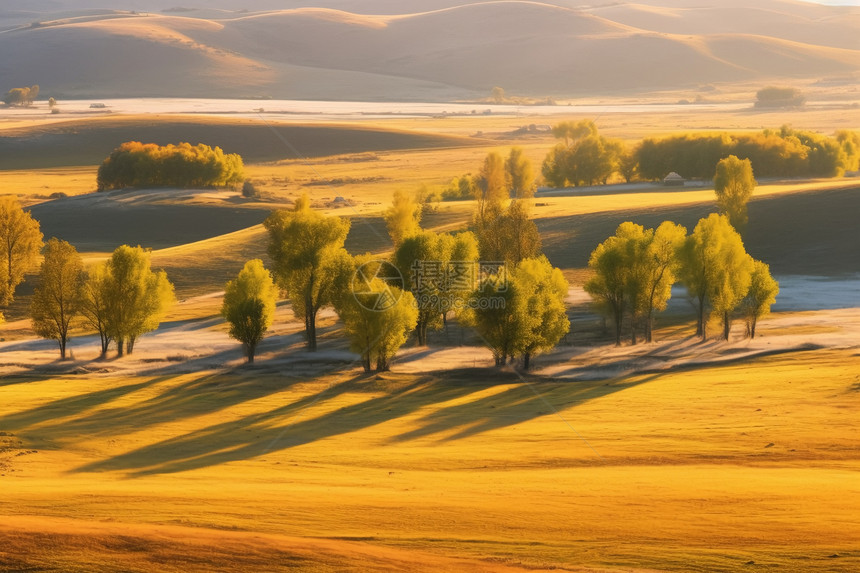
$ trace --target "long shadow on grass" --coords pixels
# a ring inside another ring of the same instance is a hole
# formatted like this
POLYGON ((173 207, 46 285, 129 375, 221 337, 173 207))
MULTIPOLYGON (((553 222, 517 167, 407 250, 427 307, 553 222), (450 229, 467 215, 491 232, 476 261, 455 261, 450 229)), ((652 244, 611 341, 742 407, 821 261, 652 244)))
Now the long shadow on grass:
POLYGON ((435 404, 462 399, 496 384, 517 384, 497 395, 448 408, 424 418, 427 423, 424 428, 397 438, 403 440, 443 431, 456 431, 449 439, 457 439, 531 419, 627 388, 632 384, 593 384, 546 382, 537 385, 538 396, 515 375, 478 369, 470 374, 465 371, 455 373, 440 383, 439 376, 420 376, 382 396, 375 396, 363 401, 332 410, 338 398, 346 394, 372 390, 373 380, 362 375, 349 379, 280 407, 211 426, 78 468, 75 472, 125 471, 132 477, 186 471, 247 459, 315 442, 326 438, 347 434, 403 417, 435 404), (328 411, 318 415, 307 413, 307 408, 324 403, 328 411), (482 381, 472 382, 477 375, 482 381))

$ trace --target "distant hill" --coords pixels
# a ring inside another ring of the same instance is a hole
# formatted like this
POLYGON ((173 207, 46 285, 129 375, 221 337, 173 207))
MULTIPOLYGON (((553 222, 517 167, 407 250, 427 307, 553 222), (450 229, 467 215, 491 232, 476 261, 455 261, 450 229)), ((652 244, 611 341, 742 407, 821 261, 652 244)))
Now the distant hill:
POLYGON ((376 0, 361 3, 362 15, 335 9, 357 3, 333 0, 308 7, 309 2, 206 2, 207 9, 182 8, 182 2, 127 2, 125 6, 180 7, 163 12, 131 13, 92 9, 105 4, 91 0, 39 0, 13 3, 0 10, 0 53, 15 54, 0 61, 1 91, 20 85, 41 84, 43 94, 61 97, 162 96, 433 100, 486 96, 496 84, 517 95, 547 97, 642 93, 657 90, 687 89, 713 83, 787 81, 851 75, 860 72, 860 8, 823 6, 788 0, 764 0, 753 5, 735 0, 706 0, 695 7, 678 0, 648 0, 577 9, 574 2, 486 2, 460 5, 451 0, 404 2, 376 0), (229 11, 224 8, 241 4, 261 11, 229 11), (265 11, 273 6, 305 6, 285 10, 265 11), (415 13, 402 14, 407 6, 415 13))

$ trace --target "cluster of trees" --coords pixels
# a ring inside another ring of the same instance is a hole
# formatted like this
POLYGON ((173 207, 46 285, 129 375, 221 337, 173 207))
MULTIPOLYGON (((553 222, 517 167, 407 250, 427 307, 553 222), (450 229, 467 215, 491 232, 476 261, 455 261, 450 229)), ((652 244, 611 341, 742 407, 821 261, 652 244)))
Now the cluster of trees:
POLYGON ((797 107, 803 106, 806 100, 801 91, 797 88, 783 87, 767 87, 759 90, 756 94, 756 100, 755 107, 762 108, 797 107))
POLYGON ((452 179, 447 188, 442 191, 441 196, 442 200, 458 200, 479 199, 486 194, 488 188, 501 189, 510 196, 522 199, 530 198, 534 195, 537 186, 533 165, 520 147, 512 147, 506 158, 495 152, 489 154, 485 161, 481 171, 478 175, 466 174, 452 179))
MULTIPOLYGON (((644 180, 660 180, 673 171, 687 178, 710 179, 718 162, 731 155, 749 160, 759 177, 835 177, 860 168, 860 133, 841 129, 832 137, 784 126, 777 130, 766 130, 757 134, 702 133, 677 135, 660 138, 648 138, 629 149, 623 141, 600 135, 593 121, 584 120, 577 122, 563 122, 553 126, 553 133, 561 141, 549 151, 542 164, 542 174, 547 185, 556 187, 604 184, 616 175, 629 182, 638 177, 644 180)), ((465 198, 474 194, 471 177, 455 178, 443 194, 443 198, 465 198)))
POLYGON ((542 166, 542 173, 547 184, 556 187, 604 184, 615 173, 620 171, 629 182, 633 175, 633 168, 630 158, 630 154, 621 140, 608 138, 600 135, 594 122, 589 119, 576 122, 571 121, 559 123, 552 128, 555 137, 563 141, 555 146, 547 155, 542 166))
POLYGON ((24 107, 29 106, 37 99, 40 89, 38 85, 34 85, 29 87, 14 88, 5 93, 3 97, 3 102, 8 106, 20 106, 24 107))
POLYGON ((685 227, 666 221, 656 229, 646 229, 631 222, 621 223, 614 236, 601 243, 592 253, 588 264, 595 274, 585 285, 585 290, 594 298, 597 308, 613 319, 615 330, 616 344, 620 344, 625 320, 629 323, 632 344, 637 343, 637 332, 643 330, 646 341, 651 341, 654 315, 666 308, 673 284, 680 282, 685 285, 697 308, 697 334, 706 340, 709 315, 723 320, 723 337, 728 341, 733 313, 739 310, 746 321, 748 336, 754 337, 757 320, 768 313, 778 293, 778 283, 771 277, 768 265, 747 255, 740 236, 731 225, 727 216, 714 213, 700 220, 692 233, 688 235, 685 227))
POLYGON ((27 272, 34 267, 41 252, 43 256, 30 305, 30 317, 35 332, 41 337, 57 341, 62 359, 66 359, 66 349, 72 330, 77 327, 90 328, 98 332, 101 342, 101 355, 105 357, 112 342, 116 344, 119 355, 132 352, 136 341, 141 335, 157 328, 164 314, 174 300, 173 289, 164 272, 150 270, 150 253, 140 247, 134 248, 124 245, 116 249, 108 260, 87 270, 75 248, 67 242, 54 238, 44 243, 39 223, 13 197, 1 197, 0 202, 0 305, 5 307, 12 303, 15 291, 27 272))
POLYGON ((249 361, 271 322, 275 284, 287 292, 295 315, 303 318, 308 350, 317 349, 316 319, 321 307, 333 307, 343 323, 352 349, 360 355, 365 369, 387 370, 395 353, 413 332, 421 346, 426 344, 428 330, 442 328, 452 313, 464 323, 475 326, 492 350, 498 365, 520 355, 526 368, 532 356, 551 348, 570 330, 564 303, 568 287, 563 275, 540 254, 540 239, 533 221, 529 219, 528 198, 534 187, 533 167, 518 149, 505 158, 496 152, 488 155, 474 180, 477 205, 474 217, 476 232, 438 233, 420 228, 422 206, 413 195, 398 192, 384 217, 395 248, 390 260, 382 261, 367 255, 352 257, 343 247, 351 222, 335 216, 326 216, 312 209, 306 195, 298 200, 293 209, 274 211, 263 223, 269 234, 268 253, 272 261, 271 273, 257 260, 248 262, 235 281, 228 283, 222 313, 230 324, 230 334, 242 343, 249 361), (386 267, 397 270, 393 273, 384 272, 386 267))
POLYGON ((118 355, 131 354, 137 340, 140 336, 157 328, 166 312, 175 301, 173 287, 164 272, 151 270, 149 252, 140 247, 119 246, 107 261, 87 270, 75 248, 67 242, 52 238, 46 244, 42 263, 30 307, 30 315, 34 330, 40 336, 57 341, 62 359, 66 359, 66 351, 71 329, 77 325, 90 328, 98 332, 101 344, 101 356, 105 357, 112 342, 116 345, 118 355))
POLYGON ((186 142, 175 145, 171 144, 163 146, 132 141, 124 143, 113 151, 103 162, 98 169, 97 181, 99 190, 105 190, 129 187, 178 187, 183 188, 239 185, 244 181, 244 164, 239 154, 225 154, 220 147, 213 147, 203 144, 192 145, 186 142))
POLYGON ((714 166, 722 159, 730 155, 750 160, 758 177, 834 177, 855 168, 860 157, 860 149, 857 145, 858 134, 841 130, 834 138, 808 131, 796 130, 784 125, 780 130, 766 130, 758 134, 683 134, 659 139, 651 138, 643 140, 635 150, 635 154, 639 175, 645 180, 660 180, 673 170, 686 178, 710 179, 714 172, 714 166))

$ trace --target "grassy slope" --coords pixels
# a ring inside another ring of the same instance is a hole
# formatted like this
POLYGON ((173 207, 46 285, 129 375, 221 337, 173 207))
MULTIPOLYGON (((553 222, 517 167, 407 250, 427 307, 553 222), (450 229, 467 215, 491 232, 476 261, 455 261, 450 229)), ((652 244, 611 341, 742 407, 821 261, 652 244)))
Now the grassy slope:
MULTIPOLYGON (((27 553, 46 534, 77 532, 75 537, 53 537, 58 550, 50 561, 105 564, 121 553, 129 570, 143 570, 184 542, 189 566, 241 562, 245 540, 218 531, 231 530, 364 541, 364 545, 389 546, 435 554, 487 558, 532 567, 567 566, 614 567, 690 571, 733 571, 749 561, 768 568, 844 571, 858 565, 857 418, 851 414, 860 404, 856 375, 860 361, 848 352, 816 351, 726 366, 590 383, 560 383, 538 378, 526 385, 511 375, 464 372, 442 376, 324 377, 313 381, 252 370, 221 374, 206 372, 125 379, 91 378, 83 387, 76 377, 7 379, 0 388, 4 440, 2 556, 21 566, 40 564, 45 552, 27 553), (19 514, 66 517, 80 522, 28 521, 14 534, 19 514), (137 523, 194 526, 190 533, 161 531, 137 523), (195 536, 211 538, 204 548, 194 549, 195 536)), ((345 543, 315 557, 318 565, 359 570, 365 555, 345 543)), ((264 538, 245 559, 286 559, 294 541, 264 538)), ((378 555, 383 571, 398 569, 378 555)), ((299 546, 293 557, 306 559, 299 546)))

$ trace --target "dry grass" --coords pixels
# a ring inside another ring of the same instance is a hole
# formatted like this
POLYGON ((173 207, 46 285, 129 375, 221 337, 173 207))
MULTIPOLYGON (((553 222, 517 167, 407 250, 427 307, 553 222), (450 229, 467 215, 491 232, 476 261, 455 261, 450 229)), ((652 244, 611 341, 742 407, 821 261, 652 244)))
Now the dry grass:
MULTIPOLYGON (((4 477, 4 555, 30 567, 53 560, 45 551, 31 552, 41 536, 76 531, 79 537, 55 537, 60 562, 103 565, 116 554, 125 556, 132 570, 151 559, 187 554, 184 564, 194 570, 222 564, 253 567, 254 559, 306 558, 321 568, 397 570, 384 552, 369 556, 347 540, 362 541, 361 547, 395 547, 404 560, 423 561, 426 551, 439 556, 476 558, 527 567, 635 568, 686 571, 733 571, 749 561, 768 568, 846 571, 859 564, 856 482, 857 458, 858 356, 850 351, 816 351, 708 368, 588 383, 559 382, 535 377, 526 385, 510 374, 475 371, 438 376, 326 376, 312 380, 253 371, 128 378, 90 378, 83 387, 74 376, 9 378, 2 386, 2 430, 8 433, 4 477), (300 544, 268 534, 330 538, 335 556, 306 554, 300 544), (224 529, 263 533, 263 541, 251 542, 224 529), (66 517, 73 521, 33 520, 25 515, 66 517), (238 544, 248 542, 252 549, 240 560, 238 544), (158 529, 155 525, 181 525, 192 530, 158 529), (9 534, 19 520, 24 533, 9 534), (212 541, 194 549, 201 535, 212 541), (106 558, 102 543, 114 543, 106 558)), ((450 570, 473 570, 469 564, 451 562, 450 570)))

